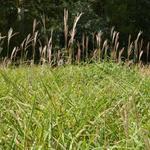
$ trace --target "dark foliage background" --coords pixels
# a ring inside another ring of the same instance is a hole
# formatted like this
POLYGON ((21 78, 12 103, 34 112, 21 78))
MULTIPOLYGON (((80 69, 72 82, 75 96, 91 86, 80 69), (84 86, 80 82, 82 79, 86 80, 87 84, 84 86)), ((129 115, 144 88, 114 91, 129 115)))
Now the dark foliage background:
POLYGON ((126 46, 128 35, 131 34, 134 39, 140 30, 144 31, 143 32, 143 37, 145 41, 150 41, 150 0, 0 0, 0 33, 5 36, 11 26, 15 32, 19 32, 19 36, 16 37, 12 43, 12 47, 22 41, 24 37, 32 31, 32 25, 35 18, 40 22, 38 26, 39 30, 43 36, 49 36, 52 28, 54 31, 54 48, 60 47, 64 47, 63 26, 63 12, 66 7, 69 11, 69 28, 72 28, 73 20, 77 13, 82 12, 84 13, 79 22, 77 35, 79 39, 80 39, 83 32, 91 36, 95 32, 102 30, 106 36, 108 35, 112 26, 115 26, 116 30, 120 32, 120 40, 122 45, 126 46), (45 18, 46 25, 46 29, 45 31, 42 25, 42 16, 46 17, 45 18))

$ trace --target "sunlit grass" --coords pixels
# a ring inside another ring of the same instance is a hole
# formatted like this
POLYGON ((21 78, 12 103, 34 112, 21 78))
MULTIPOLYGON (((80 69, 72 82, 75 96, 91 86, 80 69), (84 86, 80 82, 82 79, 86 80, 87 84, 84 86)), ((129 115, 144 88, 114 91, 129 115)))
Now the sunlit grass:
POLYGON ((138 69, 130 69, 126 67, 111 63, 102 63, 100 64, 87 64, 80 66, 74 66, 70 65, 53 69, 48 66, 21 67, 13 69, 9 68, 0 70, 0 142, 0 149, 40 149, 44 150, 49 149, 67 150, 76 149, 137 149, 149 149, 150 127, 150 77, 142 74, 138 69))

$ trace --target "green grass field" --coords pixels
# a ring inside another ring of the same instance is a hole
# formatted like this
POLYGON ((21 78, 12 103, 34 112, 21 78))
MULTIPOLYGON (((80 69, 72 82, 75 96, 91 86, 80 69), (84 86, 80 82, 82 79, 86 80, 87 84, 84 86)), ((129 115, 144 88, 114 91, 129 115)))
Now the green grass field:
POLYGON ((95 64, 72 66, 73 65, 55 68, 51 68, 47 66, 40 66, 0 69, 0 150, 29 150, 83 150, 127 150, 144 150, 150 148, 150 79, 149 72, 145 73, 147 69, 141 71, 137 68, 131 68, 111 63, 101 63, 99 64, 95 64))

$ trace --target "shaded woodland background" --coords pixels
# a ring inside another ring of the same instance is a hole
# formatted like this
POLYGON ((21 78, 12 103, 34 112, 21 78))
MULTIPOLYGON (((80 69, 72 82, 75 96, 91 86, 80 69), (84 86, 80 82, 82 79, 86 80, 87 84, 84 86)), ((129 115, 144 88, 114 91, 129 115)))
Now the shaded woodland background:
MULTIPOLYGON (((0 32, 3 36, 7 35, 9 29, 13 28, 15 33, 16 32, 20 33, 12 40, 10 47, 14 48, 13 47, 17 45, 30 33, 32 33, 33 21, 36 18, 39 22, 37 28, 41 35, 41 39, 50 36, 51 30, 53 30, 53 50, 58 49, 65 47, 63 25, 64 25, 63 18, 64 8, 68 9, 69 13, 69 18, 68 22, 69 30, 70 32, 73 22, 74 18, 76 14, 82 12, 84 13, 81 18, 77 26, 77 31, 76 36, 79 41, 82 37, 82 33, 84 33, 90 37, 91 39, 93 34, 102 31, 105 37, 109 38, 110 31, 113 25, 116 31, 120 32, 120 47, 127 47, 128 37, 130 33, 134 41, 139 31, 143 31, 142 37, 144 40, 145 45, 143 45, 143 49, 145 48, 147 43, 150 39, 150 0, 0 0, 0 32), (45 21, 43 24, 43 20, 45 21)), ((5 56, 7 51, 3 50, 1 53, 1 56, 5 56)), ((93 46, 89 43, 89 48, 93 46)), ((7 41, 6 44, 3 45, 7 45, 7 41)))

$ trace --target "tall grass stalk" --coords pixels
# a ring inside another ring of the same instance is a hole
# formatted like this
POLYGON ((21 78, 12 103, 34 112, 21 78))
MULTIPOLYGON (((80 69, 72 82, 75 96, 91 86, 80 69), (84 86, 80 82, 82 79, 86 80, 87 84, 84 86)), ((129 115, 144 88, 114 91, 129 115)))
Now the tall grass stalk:
POLYGON ((102 37, 103 33, 101 31, 96 35, 97 47, 98 51, 97 49, 98 53, 98 60, 101 61, 101 53, 102 53, 101 49, 102 45, 101 47, 102 41, 102 37))
POLYGON ((81 13, 79 14, 75 17, 73 26, 71 31, 70 32, 70 37, 71 35, 68 45, 69 52, 69 56, 68 63, 70 64, 72 60, 73 50, 73 46, 72 48, 74 40, 76 32, 76 28, 77 24, 83 13, 81 13))
POLYGON ((14 33, 13 35, 13 29, 11 27, 8 32, 7 39, 7 58, 9 58, 10 47, 8 46, 10 46, 10 42, 11 38, 17 34, 19 33, 14 33))
POLYGON ((147 59, 146 57, 147 60, 147 64, 149 60, 150 47, 150 42, 148 42, 147 47, 147 51, 146 49, 147 55, 147 59))
POLYGON ((68 47, 68 10, 64 9, 64 30, 65 44, 65 49, 69 48, 68 47))
POLYGON ((134 61, 137 62, 138 62, 139 58, 139 52, 140 54, 139 49, 140 51, 139 47, 139 44, 138 44, 141 34, 142 36, 142 32, 141 30, 138 34, 136 39, 134 43, 134 49, 135 47, 134 52, 134 61))

